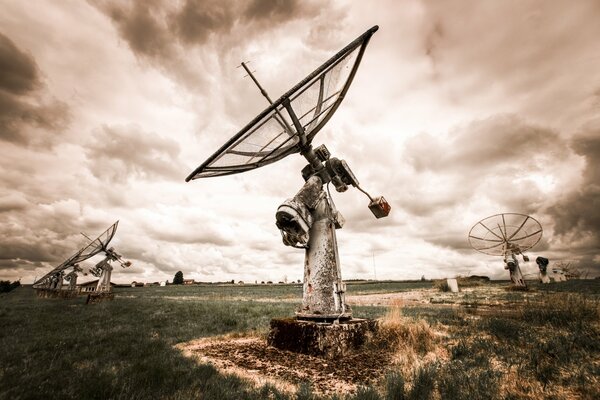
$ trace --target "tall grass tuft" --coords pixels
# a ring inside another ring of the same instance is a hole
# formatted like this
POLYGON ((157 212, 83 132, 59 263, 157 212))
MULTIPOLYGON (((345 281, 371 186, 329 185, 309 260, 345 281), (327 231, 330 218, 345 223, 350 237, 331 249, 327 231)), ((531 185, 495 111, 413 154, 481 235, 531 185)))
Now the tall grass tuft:
POLYGON ((414 373, 412 386, 406 397, 407 400, 427 400, 432 398, 434 394, 437 371, 437 364, 428 364, 417 369, 414 373))
POLYGON ((357 392, 353 398, 353 400, 381 400, 381 397, 379 393, 374 387, 370 386, 362 386, 358 388, 357 392))
POLYGON ((446 279, 439 279, 441 280, 437 280, 433 281, 433 284, 434 288, 435 288, 442 292, 450 292, 450 288, 446 279))
POLYGON ((385 390, 386 394, 385 396, 385 400, 405 400, 405 381, 403 375, 399 372, 395 371, 387 374, 385 381, 385 390))
POLYGON ((571 327, 578 324, 588 324, 592 322, 600 320, 600 301, 596 298, 589 298, 585 296, 577 295, 565 295, 552 294, 540 296, 539 303, 525 307, 523 311, 522 319, 531 323, 541 325, 549 324, 555 327, 571 327))
POLYGON ((296 394, 295 400, 315 400, 317 399, 311 388, 310 384, 307 382, 302 382, 298 387, 296 394))
POLYGON ((436 336, 428 323, 424 319, 416 320, 409 318, 403 316, 401 305, 394 305, 388 309, 387 313, 380 320, 378 332, 376 336, 372 339, 372 344, 380 348, 398 351, 400 350, 404 351, 408 348, 419 354, 424 354, 434 349, 436 341, 436 336))
POLYGON ((467 356, 460 359, 455 359, 439 368, 437 376, 438 389, 441 396, 444 399, 467 400, 472 399, 491 400, 499 398, 499 386, 500 374, 492 368, 487 357, 477 353, 474 357, 467 356))

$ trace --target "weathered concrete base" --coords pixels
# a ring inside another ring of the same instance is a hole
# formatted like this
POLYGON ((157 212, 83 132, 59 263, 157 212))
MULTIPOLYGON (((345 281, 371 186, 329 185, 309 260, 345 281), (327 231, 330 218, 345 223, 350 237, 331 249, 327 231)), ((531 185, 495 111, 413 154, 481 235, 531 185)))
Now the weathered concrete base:
POLYGON ((333 358, 347 354, 360 348, 369 336, 377 331, 377 324, 376 320, 353 319, 335 324, 301 320, 290 318, 274 318, 270 324, 271 328, 267 340, 268 345, 285 350, 328 358, 333 358))
POLYGON ((74 298, 78 296, 78 291, 74 290, 67 290, 45 289, 36 289, 36 293, 37 297, 42 298, 58 298, 67 299, 74 298))
POLYGON ((86 302, 86 304, 92 304, 99 303, 105 301, 112 301, 114 298, 114 293, 110 292, 101 292, 97 293, 92 293, 88 294, 86 302))

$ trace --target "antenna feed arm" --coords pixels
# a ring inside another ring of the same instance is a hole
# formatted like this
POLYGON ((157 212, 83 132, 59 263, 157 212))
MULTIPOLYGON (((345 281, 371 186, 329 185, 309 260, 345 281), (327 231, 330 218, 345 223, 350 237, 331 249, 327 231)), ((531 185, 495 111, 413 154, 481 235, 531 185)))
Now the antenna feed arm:
POLYGON ((334 177, 338 177, 343 185, 338 186, 332 177, 332 182, 335 185, 338 192, 342 192, 346 190, 348 184, 355 187, 369 198, 370 202, 368 206, 369 208, 376 218, 382 218, 388 216, 391 209, 390 205, 383 196, 381 196, 374 198, 369 195, 365 190, 361 188, 358 180, 351 170, 345 160, 340 160, 333 157, 326 161, 326 167, 334 177))
POLYGON ((302 171, 302 176, 307 182, 314 177, 320 178, 322 184, 331 182, 334 186, 337 192, 345 192, 349 186, 355 187, 362 192, 369 198, 370 202, 368 207, 377 219, 388 216, 391 210, 391 206, 382 195, 373 199, 365 190, 361 188, 358 180, 345 160, 341 160, 335 157, 330 157, 330 153, 324 145, 322 145, 313 150, 310 144, 301 152, 309 162, 302 171))

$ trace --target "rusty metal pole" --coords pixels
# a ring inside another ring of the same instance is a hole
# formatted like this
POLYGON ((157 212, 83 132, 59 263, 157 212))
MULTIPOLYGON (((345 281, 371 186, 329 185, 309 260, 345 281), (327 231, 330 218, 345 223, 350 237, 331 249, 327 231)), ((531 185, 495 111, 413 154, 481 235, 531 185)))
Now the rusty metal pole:
POLYGON ((66 277, 69 282, 68 290, 71 291, 72 291, 76 290, 78 275, 76 270, 74 270, 67 274, 66 277))
POLYGON ((536 258, 536 262, 538 266, 539 270, 539 276, 540 282, 545 284, 550 283, 550 277, 549 277, 547 269, 549 261, 545 258, 540 256, 536 258))
POLYGON ((522 272, 521 272, 517 258, 514 253, 510 253, 511 260, 506 261, 505 269, 508 269, 510 273, 510 278, 514 285, 518 287, 522 287, 526 288, 527 286, 523 278, 522 272))
POLYGON ((540 270, 539 275, 540 282, 545 284, 550 283, 550 278, 546 270, 542 271, 543 270, 540 270))
POLYGON ((106 258, 96 265, 96 269, 97 268, 102 270, 96 289, 96 292, 102 292, 106 293, 111 291, 110 281, 111 279, 111 275, 113 268, 108 261, 112 259, 109 255, 106 258))
POLYGON ((296 314, 299 319, 330 321, 341 319, 350 319, 352 315, 350 307, 345 304, 345 285, 342 280, 334 221, 332 217, 332 209, 327 197, 323 196, 312 212, 313 223, 309 233, 309 240, 305 255, 303 298, 300 310, 296 314))
POLYGON ((62 271, 61 271, 56 274, 56 276, 57 280, 55 288, 58 291, 62 290, 64 276, 64 272, 62 271))

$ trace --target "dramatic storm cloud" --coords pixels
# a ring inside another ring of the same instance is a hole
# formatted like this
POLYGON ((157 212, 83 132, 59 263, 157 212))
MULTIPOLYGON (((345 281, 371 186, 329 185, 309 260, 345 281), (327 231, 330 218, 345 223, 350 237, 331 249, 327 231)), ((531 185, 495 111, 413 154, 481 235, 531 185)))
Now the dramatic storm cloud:
POLYGON ((94 138, 92 143, 88 145, 87 159, 91 162, 90 170, 96 176, 107 181, 107 183, 122 182, 128 179, 169 179, 176 180, 184 168, 178 160, 180 150, 177 142, 171 139, 162 138, 152 133, 138 131, 134 126, 125 128, 102 126, 98 132, 94 132, 94 138))
POLYGON ((576 153, 584 157, 585 166, 582 172, 582 180, 578 188, 565 194, 548 210, 555 222, 555 234, 562 239, 562 243, 572 249, 576 249, 590 259, 598 263, 598 249, 600 249, 600 199, 600 125, 598 119, 594 125, 589 125, 572 139, 571 146, 576 153))
MULTIPOLYGON (((315 146, 324 142, 335 156, 346 160, 366 191, 385 196, 393 207, 389 218, 376 220, 367 209, 368 199, 357 190, 331 194, 347 223, 338 233, 343 278, 391 278, 449 277, 468 273, 507 278, 500 259, 474 252, 466 239, 470 228, 480 219, 505 211, 532 215, 543 225, 545 235, 530 254, 547 256, 553 262, 569 262, 594 276, 600 275, 600 148, 600 8, 596 1, 518 1, 492 2, 407 0, 398 2, 184 0, 179 2, 91 0, 87 2, 36 2, 35 10, 20 1, 3 1, 0 23, 0 278, 30 282, 66 258, 91 236, 99 234, 117 219, 120 223, 113 244, 134 266, 114 272, 116 282, 170 280, 179 269, 189 278, 212 281, 297 279, 302 277, 303 251, 283 246, 273 218, 278 205, 301 187, 303 159, 296 155, 246 174, 184 183, 184 178, 268 104, 239 65, 246 60, 271 97, 275 99, 365 30, 376 24, 381 27, 371 40, 354 81, 337 113, 315 139, 315 146)), ((525 273, 535 273, 534 262, 524 264, 525 273)))
POLYGON ((25 144, 33 140, 46 144, 50 143, 47 138, 32 137, 36 133, 40 136, 52 136, 64 128, 68 114, 65 104, 52 100, 44 99, 43 87, 39 69, 33 57, 19 49, 11 39, 0 32, 0 69, 2 73, 0 77, 0 139, 25 144))

